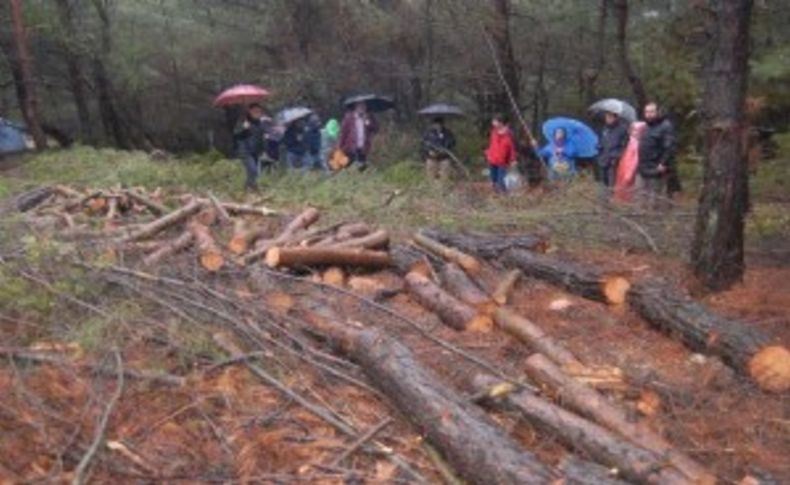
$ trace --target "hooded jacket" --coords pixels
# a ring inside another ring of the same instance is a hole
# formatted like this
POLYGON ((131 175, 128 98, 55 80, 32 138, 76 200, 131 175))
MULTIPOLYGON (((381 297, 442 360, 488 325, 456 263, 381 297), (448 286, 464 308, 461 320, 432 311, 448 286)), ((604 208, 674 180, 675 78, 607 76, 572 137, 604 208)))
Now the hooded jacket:
POLYGON ((488 163, 494 166, 505 167, 517 159, 517 151, 513 139, 513 135, 510 129, 499 130, 493 128, 490 135, 489 145, 485 153, 488 163))

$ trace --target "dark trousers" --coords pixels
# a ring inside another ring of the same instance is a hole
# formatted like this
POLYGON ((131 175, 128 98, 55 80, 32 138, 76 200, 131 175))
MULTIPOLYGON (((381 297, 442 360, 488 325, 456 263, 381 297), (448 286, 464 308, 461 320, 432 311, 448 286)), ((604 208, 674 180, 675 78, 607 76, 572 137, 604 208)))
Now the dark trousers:
POLYGON ((506 192, 505 178, 507 174, 507 167, 503 166, 489 165, 489 174, 491 182, 493 187, 496 192, 506 192))
POLYGON ((245 186, 246 189, 257 189, 257 179, 259 175, 259 162, 258 157, 247 152, 240 152, 239 155, 244 167, 246 175, 245 186))
POLYGON ((613 163, 606 166, 602 166, 599 164, 595 164, 596 172, 596 180, 606 187, 613 187, 615 181, 616 167, 613 163))
POLYGON ((361 172, 367 168, 367 158, 365 153, 362 149, 358 149, 350 153, 345 153, 349 158, 349 165, 356 164, 361 172))

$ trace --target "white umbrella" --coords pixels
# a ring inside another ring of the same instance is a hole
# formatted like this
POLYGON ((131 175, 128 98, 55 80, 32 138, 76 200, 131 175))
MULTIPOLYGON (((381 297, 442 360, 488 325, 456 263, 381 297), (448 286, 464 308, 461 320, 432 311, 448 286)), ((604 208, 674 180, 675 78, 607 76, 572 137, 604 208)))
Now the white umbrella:
POLYGON ((609 98, 598 101, 589 107, 589 110, 593 112, 610 112, 629 122, 635 122, 638 118, 635 108, 627 102, 613 98, 609 98))

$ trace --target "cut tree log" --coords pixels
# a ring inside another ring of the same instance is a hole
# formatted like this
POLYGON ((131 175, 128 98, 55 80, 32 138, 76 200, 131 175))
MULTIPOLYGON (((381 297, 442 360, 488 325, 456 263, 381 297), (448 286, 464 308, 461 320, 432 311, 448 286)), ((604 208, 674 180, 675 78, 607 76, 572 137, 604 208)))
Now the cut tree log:
MULTIPOLYGON (((667 463, 662 455, 639 447, 608 430, 588 420, 566 410, 541 397, 526 391, 514 388, 508 392, 497 391, 498 396, 489 398, 485 400, 510 410, 515 410, 528 421, 554 438, 559 438, 563 445, 572 450, 585 453, 597 462, 617 470, 619 476, 642 483, 666 484, 678 485, 691 483, 688 479, 673 466, 667 463)), ((473 380, 473 389, 477 396, 502 385, 500 381, 490 376, 478 375, 473 380)))
POLYGON ((166 215, 140 227, 120 238, 119 242, 124 243, 148 238, 167 228, 172 226, 186 219, 200 211, 204 206, 199 200, 192 200, 180 208, 171 212, 166 215))
POLYGON ((259 226, 250 228, 245 221, 237 221, 235 226, 233 235, 228 245, 228 249, 233 253, 237 255, 243 255, 249 248, 249 247, 259 239, 264 237, 269 232, 268 228, 259 226))
POLYGON ((150 267, 155 266, 163 260, 171 255, 176 253, 186 248, 191 245, 194 239, 193 233, 189 229, 177 237, 169 241, 163 243, 157 248, 143 259, 143 265, 150 267))
POLYGON ((476 309, 479 314, 487 315, 491 315, 497 306, 494 302, 459 266, 454 263, 446 263, 440 271, 440 280, 449 293, 476 309))
POLYGON ((630 285, 629 281, 621 276, 603 273, 593 268, 576 263, 547 256, 529 251, 515 249, 506 251, 500 259, 504 264, 518 268, 526 275, 538 279, 543 280, 568 291, 586 298, 610 304, 621 304, 625 302, 630 285))
POLYGON ((279 245, 284 245, 291 241, 299 232, 303 231, 318 220, 320 216, 319 210, 313 208, 308 208, 288 223, 278 236, 272 239, 266 240, 259 240, 256 242, 255 249, 246 256, 243 261, 244 264, 250 264, 265 256, 270 249, 279 245))
POLYGON ((411 246, 405 245, 397 245, 390 248, 390 254, 393 266, 397 273, 404 276, 411 272, 416 272, 432 279, 434 273, 430 262, 422 252, 411 246))
POLYGON ((344 241, 351 239, 363 237, 371 233, 370 227, 365 223, 351 223, 349 224, 344 224, 337 228, 336 232, 317 241, 311 245, 318 246, 328 246, 335 245, 344 241))
POLYGON ((477 407, 460 396, 431 372, 418 363, 408 348, 380 331, 372 329, 357 329, 311 318, 322 332, 328 335, 335 345, 359 365, 378 389, 388 396, 400 412, 425 434, 428 440, 460 475, 473 484, 547 484, 558 478, 552 469, 538 461, 536 457, 522 448, 477 407))
POLYGON ((390 238, 389 233, 385 230, 381 229, 366 235, 358 237, 343 240, 333 244, 329 247, 340 248, 353 248, 378 249, 386 249, 389 245, 390 238))
POLYGON ((617 407, 594 389, 566 375, 551 360, 537 352, 525 360, 526 371, 532 381, 553 390, 564 407, 568 407, 641 447, 660 455, 688 478, 692 483, 707 484, 717 483, 715 477, 701 465, 671 446, 668 442, 643 424, 631 422, 624 410, 617 407))
POLYGON ((484 259, 497 259, 507 250, 512 249, 522 249, 541 253, 546 250, 547 244, 545 240, 536 236, 523 234, 513 235, 482 233, 452 233, 431 229, 420 231, 426 236, 442 243, 459 249, 467 253, 476 255, 484 259))
POLYGON ((53 187, 39 187, 18 195, 15 200, 16 209, 20 212, 26 212, 31 210, 42 204, 54 194, 53 187))
POLYGON ((221 202, 221 207, 230 214, 237 215, 250 215, 264 217, 274 216, 280 214, 276 210, 261 206, 257 206, 228 202, 221 202))
POLYGON ((223 267, 224 263, 224 257, 219 247, 216 243, 208 227, 197 220, 192 220, 188 225, 188 229, 194 238, 195 244, 198 250, 198 257, 201 264, 206 270, 213 272, 217 271, 223 267))
POLYGON ((612 478, 613 471, 604 467, 591 462, 579 459, 571 455, 563 458, 558 465, 558 470, 565 476, 562 485, 598 485, 605 483, 616 485, 628 485, 628 482, 623 481, 612 478))
POLYGON ((51 187, 51 192, 63 198, 70 199, 76 199, 81 198, 84 194, 66 185, 57 184, 51 187))
POLYGON ((136 203, 145 207, 155 215, 162 215, 167 213, 170 211, 166 206, 135 190, 125 190, 124 193, 127 197, 136 203))
POLYGON ((231 219, 229 213, 223 205, 213 193, 209 192, 208 194, 208 198, 217 214, 217 216, 221 224, 226 225, 231 223, 231 219))
POLYGON ((508 271, 497 285, 492 295, 494 302, 499 305, 504 305, 508 302, 510 295, 522 274, 521 270, 515 269, 514 270, 508 271))
POLYGON ((427 277, 417 272, 410 272, 405 278, 407 288, 419 304, 436 314, 442 322, 454 329, 459 331, 466 330, 485 332, 491 331, 494 322, 489 315, 479 313, 473 308, 446 292, 427 277))
POLYGON ((329 285, 343 288, 345 285, 346 277, 345 273, 341 267, 334 266, 327 269, 322 275, 322 282, 329 285))
POLYGON ((447 246, 437 241, 430 238, 424 234, 419 232, 414 235, 414 242, 425 249, 450 262, 454 262, 469 274, 474 276, 480 274, 482 267, 479 261, 475 258, 455 248, 447 246))
POLYGON ((329 266, 344 266, 374 268, 386 268, 392 263, 387 252, 351 248, 303 247, 272 247, 266 254, 265 262, 271 268, 284 267, 329 266))
POLYGON ((496 325, 525 343, 534 351, 545 355, 561 367, 576 368, 584 367, 582 363, 566 348, 544 332, 538 325, 506 308, 498 308, 493 315, 496 325))
POLYGON ((790 389, 790 352, 785 346, 774 344, 758 330, 734 319, 727 318, 711 311, 703 305, 684 295, 663 280, 648 280, 634 285, 628 293, 628 304, 648 322, 659 329, 678 336, 687 346, 696 351, 719 356, 726 363, 743 374, 751 377, 764 390, 775 392, 784 392, 790 389))

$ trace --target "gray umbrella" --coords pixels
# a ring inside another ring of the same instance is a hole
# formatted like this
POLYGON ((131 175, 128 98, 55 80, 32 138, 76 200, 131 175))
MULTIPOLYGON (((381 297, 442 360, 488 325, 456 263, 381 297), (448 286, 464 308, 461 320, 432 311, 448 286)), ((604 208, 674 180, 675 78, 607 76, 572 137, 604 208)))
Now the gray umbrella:
POLYGON ((635 122, 638 118, 635 108, 625 101, 613 98, 609 98, 598 101, 589 107, 589 110, 593 112, 609 112, 615 114, 629 122, 635 122))
POLYGON ((287 125, 296 121, 307 117, 313 113, 311 109, 304 107, 291 107, 282 110, 276 115, 275 120, 277 124, 283 125, 287 125))
POLYGON ((426 107, 418 111, 418 114, 422 116, 439 117, 452 117, 456 116, 458 117, 466 115, 461 108, 453 105, 442 103, 437 103, 426 107))
POLYGON ((342 103, 347 107, 351 107, 358 103, 363 102, 366 104, 368 110, 374 112, 380 112, 395 108, 394 100, 391 97, 374 94, 362 94, 346 98, 342 103))

